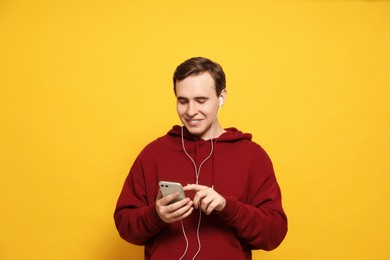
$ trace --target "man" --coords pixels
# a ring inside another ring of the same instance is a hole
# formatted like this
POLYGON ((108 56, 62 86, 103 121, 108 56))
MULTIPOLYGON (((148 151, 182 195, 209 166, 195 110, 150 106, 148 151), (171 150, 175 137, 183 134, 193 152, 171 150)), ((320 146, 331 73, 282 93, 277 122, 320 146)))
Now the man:
POLYGON ((218 114, 227 97, 225 75, 220 65, 204 57, 196 57, 185 61, 177 67, 173 77, 174 90, 177 100, 177 112, 183 126, 175 126, 165 135, 157 139, 145 147, 135 161, 126 180, 119 198, 114 216, 117 228, 122 238, 131 243, 145 246, 145 259, 251 259, 251 250, 256 249, 272 250, 281 243, 287 233, 287 219, 282 207, 280 190, 275 177, 272 164, 265 151, 257 144, 251 141, 251 135, 243 133, 235 128, 223 128, 218 120, 218 114), (158 181, 171 181, 183 184, 187 197, 177 202, 170 204, 179 194, 175 193, 163 197, 159 189, 158 181))

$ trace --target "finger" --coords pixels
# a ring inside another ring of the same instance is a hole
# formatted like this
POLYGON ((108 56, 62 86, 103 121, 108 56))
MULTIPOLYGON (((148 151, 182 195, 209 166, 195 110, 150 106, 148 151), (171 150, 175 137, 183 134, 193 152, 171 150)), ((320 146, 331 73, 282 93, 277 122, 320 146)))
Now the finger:
POLYGON ((208 205, 207 209, 204 211, 206 215, 210 215, 215 209, 219 204, 220 203, 216 200, 215 200, 210 203, 208 205))
POLYGON ((162 206, 166 206, 167 205, 173 200, 179 196, 179 193, 177 192, 173 192, 175 193, 172 193, 166 196, 162 197, 159 201, 160 201, 162 206))
POLYGON ((178 216, 176 216, 172 218, 172 222, 178 221, 186 218, 193 212, 194 208, 192 207, 188 208, 185 212, 184 210, 184 213, 178 216))
POLYGON ((190 207, 187 212, 184 213, 180 218, 180 220, 186 218, 193 212, 194 208, 192 207, 190 207))
POLYGON ((188 198, 186 198, 182 200, 168 205, 166 207, 167 210, 165 211, 168 213, 174 213, 178 210, 182 208, 187 206, 188 207, 192 206, 193 202, 188 198), (187 205, 190 204, 190 206, 187 205))
MULTIPOLYGON (((193 206, 192 208, 193 203, 192 201, 188 199, 188 201, 185 205, 178 208, 172 211, 171 211, 165 215, 167 219, 169 219, 170 222, 173 222, 184 218, 188 216, 193 210, 193 206)), ((171 208, 172 209, 177 205, 172 205, 174 204, 168 206, 171 208)))
POLYGON ((221 196, 216 196, 215 198, 208 203, 206 210, 204 212, 208 215, 212 213, 214 211, 219 211, 223 210, 226 204, 226 199, 221 196))
POLYGON ((184 214, 191 208, 192 208, 193 202, 189 200, 188 203, 187 203, 183 206, 177 209, 176 211, 172 212, 172 214, 174 214, 178 217, 182 216, 184 214))
POLYGON ((215 198, 210 195, 211 196, 206 196, 206 197, 202 199, 201 204, 201 208, 203 212, 207 214, 208 211, 212 204, 215 200, 215 198))
POLYGON ((194 206, 196 209, 200 207, 202 207, 203 200, 208 196, 208 194, 207 189, 204 189, 200 191, 197 191, 195 195, 193 200, 194 204, 194 206))
POLYGON ((201 185, 195 184, 189 184, 183 187, 184 192, 185 191, 199 191, 209 187, 201 185))
POLYGON ((194 198, 194 203, 195 203, 199 204, 203 212, 210 214, 220 203, 221 201, 221 196, 211 188, 208 188, 198 192, 197 193, 194 198))
POLYGON ((159 205, 164 198, 163 198, 157 203, 156 204, 156 209, 158 214, 163 221, 167 223, 171 223, 181 218, 184 214, 189 215, 186 213, 191 207, 192 209, 193 202, 188 198, 186 198, 181 201, 169 205, 163 206, 165 205, 159 205))

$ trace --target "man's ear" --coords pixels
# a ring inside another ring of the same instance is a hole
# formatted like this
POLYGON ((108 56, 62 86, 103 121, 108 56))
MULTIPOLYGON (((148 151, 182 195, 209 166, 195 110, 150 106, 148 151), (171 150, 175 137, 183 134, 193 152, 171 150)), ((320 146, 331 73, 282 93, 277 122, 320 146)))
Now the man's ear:
POLYGON ((226 89, 223 89, 220 94, 219 97, 219 105, 220 107, 224 105, 226 101, 227 95, 226 89))

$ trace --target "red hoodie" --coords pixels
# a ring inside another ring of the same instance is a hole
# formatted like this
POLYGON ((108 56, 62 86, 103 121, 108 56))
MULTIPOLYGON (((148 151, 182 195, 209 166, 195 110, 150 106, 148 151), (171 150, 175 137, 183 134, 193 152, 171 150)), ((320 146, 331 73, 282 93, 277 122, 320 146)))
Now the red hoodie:
MULTIPOLYGON (((196 259, 230 259, 234 260, 251 259, 251 249, 273 250, 281 243, 287 233, 287 219, 281 205, 281 193, 275 177, 272 164, 266 152, 257 144, 251 141, 251 134, 245 134, 234 128, 228 128, 224 134, 214 140, 214 149, 211 157, 201 167, 199 178, 199 185, 213 186, 216 191, 226 198, 226 207, 220 212, 216 212, 209 215, 202 214, 199 231, 201 249, 196 259)), ((166 135, 157 139, 146 146, 136 159, 125 182, 117 204, 114 216, 116 226, 122 238, 131 243, 138 245, 145 245, 145 259, 179 259, 183 254, 186 248, 186 242, 180 221, 170 224, 163 222, 158 215, 155 208, 155 201, 159 190, 158 181, 165 181, 179 182, 184 185, 196 182, 196 176, 193 164, 183 150, 180 126, 174 126, 166 135)), ((184 128, 184 144, 187 151, 196 163, 198 167, 211 152, 211 143, 193 136, 184 128)), ((195 210, 190 216, 183 220, 183 226, 188 239, 188 250, 183 259, 192 259, 199 247, 197 233, 199 211, 195 210)), ((193 198, 193 194, 186 193, 188 197, 193 198)))

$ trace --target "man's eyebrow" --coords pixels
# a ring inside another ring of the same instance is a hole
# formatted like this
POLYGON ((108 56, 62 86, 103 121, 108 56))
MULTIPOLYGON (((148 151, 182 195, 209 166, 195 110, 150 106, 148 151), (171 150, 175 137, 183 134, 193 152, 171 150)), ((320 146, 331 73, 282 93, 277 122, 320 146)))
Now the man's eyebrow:
POLYGON ((201 96, 199 97, 195 97, 196 100, 207 100, 210 98, 201 96))
MULTIPOLYGON (((210 97, 200 96, 199 97, 195 97, 192 99, 199 100, 208 100, 209 98, 210 97)), ((190 99, 185 97, 179 96, 178 95, 177 100, 188 100, 190 99)))

